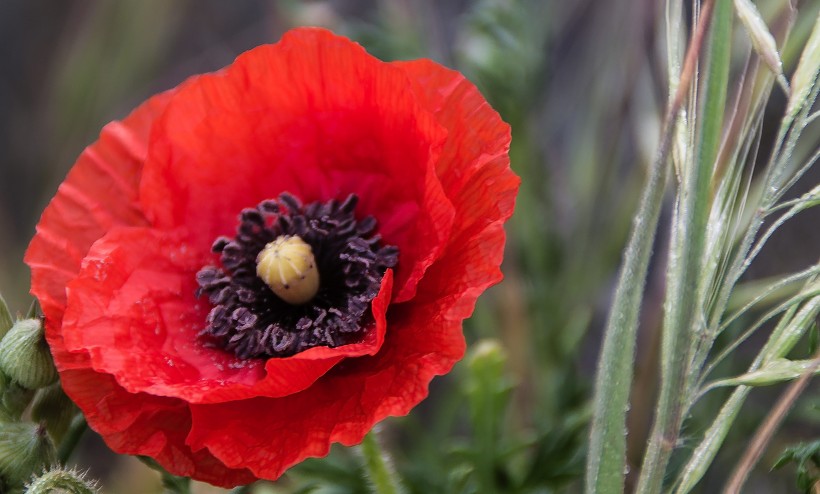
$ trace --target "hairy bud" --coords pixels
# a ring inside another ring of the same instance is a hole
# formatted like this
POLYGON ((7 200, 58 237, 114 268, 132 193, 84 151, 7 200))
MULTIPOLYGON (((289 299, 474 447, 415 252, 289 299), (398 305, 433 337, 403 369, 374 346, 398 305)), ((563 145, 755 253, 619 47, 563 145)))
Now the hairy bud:
POLYGON ((86 479, 84 474, 73 470, 55 469, 47 472, 33 480, 26 488, 25 494, 50 494, 55 492, 77 494, 96 494, 100 492, 97 483, 86 479))
POLYGON ((19 486, 30 479, 33 474, 41 472, 56 461, 56 452, 53 444, 47 434, 44 426, 27 422, 20 422, 16 423, 4 423, 0 429, 0 477, 8 488, 19 486))
POLYGON ((31 407, 31 417, 34 421, 46 424, 48 433, 57 443, 61 442, 63 437, 79 410, 63 391, 59 383, 55 383, 38 391, 34 397, 31 407))
POLYGON ((37 389, 48 385, 56 381, 58 376, 48 347, 45 341, 42 323, 39 319, 24 319, 17 322, 0 342, 0 369, 13 381, 28 389, 37 389))

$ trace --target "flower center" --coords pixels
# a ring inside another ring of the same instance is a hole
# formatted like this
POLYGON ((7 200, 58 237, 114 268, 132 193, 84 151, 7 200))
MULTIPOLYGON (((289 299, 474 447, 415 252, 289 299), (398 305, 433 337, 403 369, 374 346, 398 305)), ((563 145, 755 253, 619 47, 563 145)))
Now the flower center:
POLYGON ((256 270, 257 274, 279 298, 291 304, 296 305, 308 302, 315 296, 319 288, 319 275, 311 247, 298 236, 283 235, 266 245, 258 254, 256 260, 256 270))
POLYGON ((197 274, 197 296, 206 295, 213 306, 207 318, 207 325, 199 335, 206 343, 233 352, 242 359, 277 357, 286 357, 315 346, 333 347, 361 341, 372 320, 369 304, 378 292, 384 272, 397 264, 398 250, 395 246, 382 246, 372 216, 358 220, 353 216, 358 197, 351 195, 344 201, 315 202, 304 206, 292 195, 284 193, 278 199, 264 201, 255 208, 243 209, 235 238, 219 237, 211 249, 220 256, 220 266, 205 266, 197 274))

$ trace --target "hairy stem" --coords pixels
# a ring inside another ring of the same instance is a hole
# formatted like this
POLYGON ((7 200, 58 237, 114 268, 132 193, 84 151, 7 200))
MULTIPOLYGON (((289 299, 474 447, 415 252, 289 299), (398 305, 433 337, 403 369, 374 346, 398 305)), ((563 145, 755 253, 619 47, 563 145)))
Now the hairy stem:
POLYGON ((681 392, 685 387, 690 351, 695 331, 703 326, 700 282, 708 218, 711 202, 711 180, 720 140, 728 74, 729 34, 731 27, 731 3, 727 0, 718 0, 714 8, 712 1, 704 4, 698 27, 710 25, 710 18, 716 18, 709 40, 709 63, 705 72, 705 84, 698 139, 694 165, 684 174, 676 213, 675 238, 671 246, 667 299, 662 348, 661 367, 662 378, 656 415, 636 492, 643 494, 652 494, 660 492, 670 456, 676 445, 682 421, 682 411, 685 398, 681 392))
POLYGON ((401 494, 403 490, 389 459, 381 447, 378 441, 376 430, 375 429, 366 435, 361 445, 360 449, 365 462, 365 469, 367 473, 368 479, 375 494, 401 494))
POLYGON ((623 493, 626 450, 625 423, 634 364, 634 350, 644 285, 669 171, 668 163, 679 112, 690 83, 709 23, 712 0, 706 0, 701 19, 687 51, 677 88, 666 113, 659 148, 642 193, 639 209, 634 219, 606 328, 596 375, 595 393, 589 455, 587 459, 585 478, 585 493, 623 493))

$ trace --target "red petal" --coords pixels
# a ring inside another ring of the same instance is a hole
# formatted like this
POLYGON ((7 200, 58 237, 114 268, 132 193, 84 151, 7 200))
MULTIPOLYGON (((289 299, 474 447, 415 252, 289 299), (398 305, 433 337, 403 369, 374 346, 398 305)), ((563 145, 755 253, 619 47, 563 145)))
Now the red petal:
MULTIPOLYGON (((193 297, 196 289, 195 272, 209 260, 207 255, 189 248, 178 235, 144 228, 113 229, 93 245, 84 262, 80 274, 69 286, 69 301, 62 328, 65 350, 88 355, 93 369, 114 376, 119 384, 129 391, 180 398, 192 403, 213 403, 259 396, 283 396, 303 390, 345 357, 375 354, 384 340, 386 309, 392 284, 391 272, 386 274, 381 291, 373 303, 375 323, 365 342, 333 348, 313 348, 288 358, 263 360, 240 360, 231 353, 203 346, 196 335, 204 326, 209 305, 193 297)), ((71 357, 56 356, 59 368, 70 365, 71 357)))
POLYGON ((437 172, 447 195, 455 207, 456 215, 451 239, 444 256, 434 264, 436 272, 425 275, 424 289, 419 291, 419 297, 424 301, 437 299, 449 312, 448 316, 457 319, 467 318, 472 312, 477 298, 488 287, 503 279, 499 267, 502 260, 505 241, 503 223, 512 215, 520 180, 510 169, 509 150, 511 137, 510 128, 490 106, 475 86, 459 73, 445 68, 429 60, 417 60, 408 62, 393 62, 414 80, 414 89, 418 97, 448 131, 448 137, 437 165, 437 172))
POLYGON ((418 279, 435 259, 448 239, 454 213, 433 169, 446 133, 429 113, 417 104, 405 73, 368 55, 359 45, 320 29, 297 29, 285 35, 279 44, 259 47, 238 57, 235 63, 220 73, 193 78, 181 86, 152 135, 151 149, 140 190, 140 199, 149 218, 159 228, 184 228, 192 235, 192 245, 208 245, 219 235, 233 235, 240 210, 289 191, 307 202, 340 198, 354 192, 360 196, 359 214, 376 216, 384 242, 400 246, 400 261, 396 272, 395 301, 411 299, 418 279))
POLYGON ((192 451, 185 443, 185 437, 189 430, 191 421, 188 406, 184 401, 144 394, 132 394, 119 387, 111 376, 87 370, 69 370, 61 373, 61 380, 64 390, 83 410, 90 427, 101 435, 113 450, 122 454, 146 455, 155 458, 170 472, 176 475, 193 477, 219 486, 228 487, 249 483, 257 479, 246 469, 241 467, 234 469, 225 466, 206 450, 192 451))
POLYGON ((499 280, 504 238, 502 225, 512 212, 518 180, 508 168, 509 129, 466 79, 429 61, 383 65, 350 42, 320 30, 296 30, 277 45, 251 51, 221 74, 195 78, 184 85, 152 132, 150 163, 142 172, 139 199, 155 227, 178 230, 172 234, 144 229, 111 229, 118 225, 144 225, 134 195, 145 152, 145 135, 166 101, 148 102, 121 124, 115 124, 83 155, 45 214, 26 257, 35 272, 32 292, 42 299, 49 322, 48 337, 67 392, 85 411, 91 424, 117 451, 154 456, 176 474, 191 475, 227 487, 253 478, 244 467, 261 477, 274 478, 305 457, 326 454, 331 442, 357 443, 377 420, 406 413, 425 396, 431 377, 447 372, 464 353, 461 321, 471 313, 478 294, 499 280), (384 312, 390 297, 390 271, 373 306, 378 325, 368 342, 340 350, 350 356, 377 353, 336 363, 336 349, 313 349, 298 356, 239 367, 233 357, 195 345, 195 336, 208 308, 193 300, 194 278, 215 235, 233 233, 239 210, 288 190, 307 202, 358 193, 362 199, 359 213, 376 215, 386 241, 402 248, 394 301, 389 316, 390 332, 384 337, 384 312), (89 257, 72 288, 62 338, 59 327, 65 305, 64 282, 77 276, 86 253, 89 257), (94 162, 94 149, 111 153, 110 159, 94 162), (89 247, 110 229, 110 235, 89 247))
POLYGON ((428 61, 397 64, 419 81, 414 90, 450 133, 437 169, 447 194, 456 206, 456 219, 451 240, 443 256, 431 266, 418 286, 417 296, 407 303, 392 306, 388 320, 390 328, 384 345, 377 356, 346 361, 301 393, 277 399, 262 398, 227 404, 192 406, 193 425, 188 441, 194 448, 206 447, 228 466, 248 465, 259 477, 276 478, 286 469, 307 457, 325 455, 333 441, 349 445, 358 443, 376 422, 388 416, 405 414, 427 395, 429 382, 434 376, 447 373, 465 351, 461 322, 472 312, 477 297, 490 285, 499 281, 504 242, 503 222, 512 214, 519 179, 510 171, 507 153, 510 140, 509 128, 487 104, 472 84, 458 74, 428 61), (278 449, 271 455, 270 444, 277 444, 278 449))
POLYGON ((425 309, 414 308, 401 317, 403 324, 391 326, 385 346, 375 357, 346 360, 303 392, 282 398, 260 398, 231 403, 191 406, 193 425, 187 443, 194 449, 205 447, 228 466, 245 466, 262 478, 276 479, 291 466, 307 458, 326 455, 333 441, 349 445, 358 444, 375 423, 386 417, 405 414, 427 395, 429 382, 433 376, 447 373, 464 351, 464 342, 460 329, 460 322, 445 322, 438 313, 425 309))
POLYGON ((165 106, 173 90, 153 97, 141 105, 122 121, 114 121, 104 127, 98 140, 84 150, 42 215, 37 227, 37 233, 30 243, 25 259, 32 272, 31 293, 38 298, 49 326, 59 326, 66 303, 66 285, 79 271, 81 261, 92 244, 111 228, 118 225, 135 226, 147 224, 137 200, 141 169, 147 152, 147 140, 153 122, 165 106))

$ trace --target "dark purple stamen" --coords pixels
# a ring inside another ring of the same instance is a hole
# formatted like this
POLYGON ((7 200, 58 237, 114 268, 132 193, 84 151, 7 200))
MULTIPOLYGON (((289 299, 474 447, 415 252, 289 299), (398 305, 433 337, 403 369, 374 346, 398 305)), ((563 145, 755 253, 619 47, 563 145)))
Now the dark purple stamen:
POLYGON ((277 200, 265 200, 256 208, 242 210, 236 238, 219 237, 211 248, 220 255, 221 267, 207 265, 197 273, 197 296, 206 295, 213 306, 207 318, 207 327, 199 334, 206 342, 232 352, 242 359, 278 357, 286 357, 315 346, 334 347, 360 341, 372 319, 369 309, 370 303, 379 291, 381 280, 386 269, 396 265, 399 250, 393 246, 380 246, 381 235, 375 234, 376 222, 372 216, 357 221, 353 213, 359 198, 352 194, 343 201, 314 202, 305 206, 292 195, 283 192, 277 200), (283 235, 296 235, 311 246, 320 275, 320 289, 311 301, 302 305, 292 305, 278 298, 256 274, 256 257, 265 245, 283 235))

